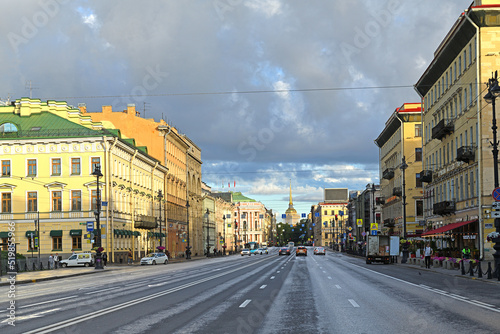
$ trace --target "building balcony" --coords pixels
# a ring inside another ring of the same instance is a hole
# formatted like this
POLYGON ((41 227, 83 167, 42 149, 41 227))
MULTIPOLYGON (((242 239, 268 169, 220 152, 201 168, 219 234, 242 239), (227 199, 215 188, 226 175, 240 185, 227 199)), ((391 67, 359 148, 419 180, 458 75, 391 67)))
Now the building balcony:
POLYGON ((134 223, 134 227, 140 229, 152 229, 157 228, 157 226, 156 217, 144 215, 137 215, 134 223))
POLYGON ((449 120, 443 119, 435 126, 432 129, 432 139, 435 139, 442 140, 442 138, 454 132, 454 125, 453 120, 449 120))
POLYGON ((383 179, 385 179, 389 180, 393 178, 394 176, 394 170, 393 168, 389 168, 385 170, 384 169, 382 176, 383 179))
POLYGON ((402 195, 402 188, 400 187, 394 187, 393 190, 393 196, 396 196, 401 197, 402 195))
POLYGON ((420 172, 420 178, 421 182, 425 182, 428 183, 432 182, 432 174, 433 176, 432 170, 424 170, 420 172))
POLYGON ((433 206, 433 214, 440 215, 442 216, 454 213, 456 210, 456 206, 454 201, 442 201, 444 202, 435 203, 433 206))
POLYGON ((473 146, 463 146, 457 149, 457 153, 456 160, 458 161, 462 161, 468 163, 471 161, 474 161, 475 157, 475 150, 473 146))

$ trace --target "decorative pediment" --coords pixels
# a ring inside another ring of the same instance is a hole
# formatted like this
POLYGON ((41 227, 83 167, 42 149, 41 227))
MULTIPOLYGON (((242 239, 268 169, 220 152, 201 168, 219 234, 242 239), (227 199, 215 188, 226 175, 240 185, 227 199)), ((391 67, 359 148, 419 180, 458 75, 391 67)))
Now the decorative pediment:
POLYGON ((11 184, 7 183, 3 183, 1 184, 0 185, 0 189, 10 189, 11 191, 18 186, 11 184))
MULTIPOLYGON (((89 192, 92 189, 96 189, 97 187, 97 181, 92 181, 84 184, 84 185, 88 190, 89 192)), ((106 183, 100 182, 99 183, 100 188, 104 188, 106 183)))
POLYGON ((50 182, 52 183, 45 184, 44 187, 46 187, 48 190, 56 188, 55 189, 61 188, 59 189, 64 189, 67 184, 60 182, 50 182))

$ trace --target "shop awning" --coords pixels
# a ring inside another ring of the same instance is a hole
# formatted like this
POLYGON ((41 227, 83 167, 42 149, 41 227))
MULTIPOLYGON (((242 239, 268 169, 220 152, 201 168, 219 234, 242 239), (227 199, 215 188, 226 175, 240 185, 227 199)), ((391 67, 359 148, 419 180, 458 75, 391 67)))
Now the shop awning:
POLYGON ((50 232, 50 236, 53 237, 62 237, 62 230, 51 230, 50 232))
POLYGON ((452 223, 433 230, 428 231, 421 234, 421 236, 432 236, 442 234, 445 232, 450 231, 469 224, 477 222, 479 220, 475 219, 477 220, 473 220, 462 222, 452 223))
POLYGON ((0 238, 9 238, 9 237, 8 233, 10 232, 0 232, 0 238))
POLYGON ((133 235, 137 237, 140 236, 141 236, 141 233, 139 231, 135 231, 134 230, 133 235))
POLYGON ((76 229, 74 230, 70 230, 70 236, 81 236, 82 234, 82 230, 80 229, 76 229))
POLYGON ((32 233, 34 237, 37 236, 37 231, 26 231, 26 232, 25 236, 29 238, 31 237, 31 235, 32 233))
POLYGON ((164 233, 160 233, 160 237, 164 237, 167 235, 164 233))

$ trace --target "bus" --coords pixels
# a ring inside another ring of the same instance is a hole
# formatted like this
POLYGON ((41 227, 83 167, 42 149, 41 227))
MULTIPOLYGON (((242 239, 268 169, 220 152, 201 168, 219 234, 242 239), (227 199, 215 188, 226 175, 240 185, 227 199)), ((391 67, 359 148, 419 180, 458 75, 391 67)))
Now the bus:
POLYGON ((294 242, 290 242, 292 241, 288 242, 288 247, 290 248, 294 248, 294 242))
POLYGON ((256 242, 249 242, 249 243, 244 244, 245 248, 252 250, 257 249, 260 247, 258 243, 256 242))

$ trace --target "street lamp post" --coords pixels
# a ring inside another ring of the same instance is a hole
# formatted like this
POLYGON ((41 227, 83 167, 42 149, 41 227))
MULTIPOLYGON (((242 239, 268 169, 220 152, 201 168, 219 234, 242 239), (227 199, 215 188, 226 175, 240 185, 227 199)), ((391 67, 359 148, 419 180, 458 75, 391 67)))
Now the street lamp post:
POLYGON ((223 233, 223 242, 224 242, 222 247, 223 249, 223 255, 227 255, 225 254, 226 246, 226 235, 225 237, 226 231, 226 214, 223 214, 223 222, 224 226, 223 233))
POLYGON ((103 176, 101 170, 100 165, 96 165, 92 174, 96 177, 97 181, 96 198, 96 209, 94 212, 96 220, 96 234, 95 232, 97 250, 96 251, 96 258, 95 269, 100 270, 104 269, 102 262, 101 245, 100 217, 101 205, 101 200, 99 184, 99 178, 103 176))
POLYGON ((405 156, 403 156, 402 161, 400 168, 402 171, 402 194, 403 216, 403 238, 405 241, 403 245, 403 249, 402 252, 403 254, 401 263, 405 263, 407 262, 408 254, 408 247, 406 239, 407 238, 406 213, 406 196, 405 189, 406 185, 405 180, 405 171, 408 167, 405 160, 405 156))
POLYGON ((187 220, 187 238, 186 255, 186 259, 191 259, 190 241, 189 224, 189 210, 190 204, 189 206, 189 201, 186 202, 187 220))
POLYGON ((162 209, 162 197, 163 199, 162 191, 160 190, 158 190, 158 194, 157 195, 159 202, 159 220, 160 238, 160 247, 162 247, 162 214, 161 216, 162 209))
POLYGON ((234 246, 233 252, 236 253, 237 251, 237 232, 238 224, 237 226, 237 221, 235 218, 234 223, 234 225, 233 230, 234 234, 233 238, 234 246))
MULTIPOLYGON (((490 142, 493 147, 492 151, 493 159, 494 183, 494 187, 495 189, 499 187, 498 162, 498 150, 497 131, 496 118, 495 101, 498 96, 500 96, 500 88, 498 84, 497 73, 496 70, 494 74, 488 81, 488 93, 484 96, 484 100, 488 103, 492 103, 492 122, 493 142, 490 142)), ((497 237, 494 246, 495 252, 493 255, 495 262, 495 271, 494 276, 500 280, 500 238, 497 237)), ((496 232, 500 233, 500 218, 495 218, 494 220, 496 232)))

